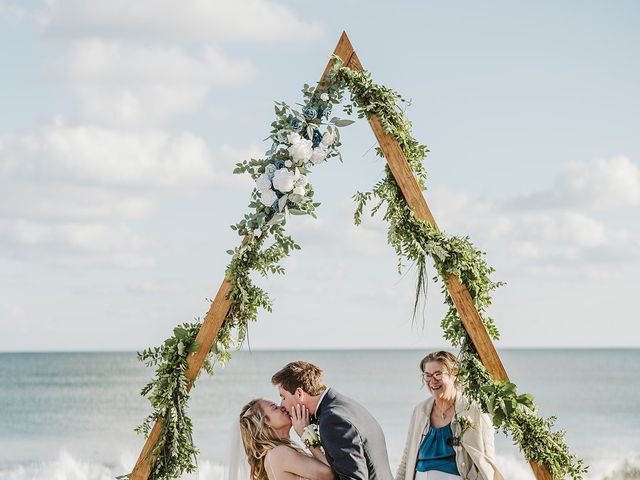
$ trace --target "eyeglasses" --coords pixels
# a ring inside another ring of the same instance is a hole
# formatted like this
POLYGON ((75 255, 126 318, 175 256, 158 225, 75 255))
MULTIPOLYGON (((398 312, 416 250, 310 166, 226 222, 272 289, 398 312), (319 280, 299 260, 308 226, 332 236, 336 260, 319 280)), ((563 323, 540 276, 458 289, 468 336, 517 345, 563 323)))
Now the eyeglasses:
POLYGON ((449 374, 448 372, 444 371, 437 371, 432 374, 425 372, 422 373, 421 376, 426 385, 427 384, 432 380, 441 381, 443 375, 445 374, 449 374))

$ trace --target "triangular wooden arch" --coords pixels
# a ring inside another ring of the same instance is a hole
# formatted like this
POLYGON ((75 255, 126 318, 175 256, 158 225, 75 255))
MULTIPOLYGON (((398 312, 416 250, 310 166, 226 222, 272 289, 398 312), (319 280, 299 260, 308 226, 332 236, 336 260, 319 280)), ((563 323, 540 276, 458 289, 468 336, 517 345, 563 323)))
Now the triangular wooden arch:
MULTIPOLYGON (((465 328, 483 364, 493 379, 509 381, 507 373, 467 289, 455 275, 444 280, 465 328)), ((436 227, 436 223, 410 167, 396 139, 384 131, 377 117, 372 115, 369 122, 394 177, 401 189, 406 201, 418 219, 426 221, 436 227)), ((195 380, 207 356, 226 317, 231 305, 228 295, 232 287, 225 277, 214 299, 195 340, 200 346, 197 352, 188 357, 188 368, 186 376, 191 381, 195 380)), ((151 454, 162 428, 162 420, 159 419, 151 431, 130 476, 130 480, 147 480, 154 460, 151 454)), ((344 65, 354 70, 363 71, 363 67, 347 35, 343 32, 333 54, 342 59, 344 65)), ((535 462, 529 462, 537 480, 552 480, 553 478, 546 466, 535 462)), ((335 61, 330 59, 320 80, 320 88, 335 61)))

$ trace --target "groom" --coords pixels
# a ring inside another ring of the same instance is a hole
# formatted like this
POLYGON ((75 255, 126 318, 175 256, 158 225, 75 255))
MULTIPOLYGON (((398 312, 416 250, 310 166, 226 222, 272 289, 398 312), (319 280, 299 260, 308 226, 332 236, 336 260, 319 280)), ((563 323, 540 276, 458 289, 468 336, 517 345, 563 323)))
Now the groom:
POLYGON ((340 480, 393 480, 390 470, 384 435, 378 423, 362 405, 324 385, 323 380, 323 370, 310 363, 299 360, 288 364, 273 375, 272 382, 278 389, 282 405, 290 412, 297 405, 303 405, 317 418, 321 442, 330 465, 340 480))

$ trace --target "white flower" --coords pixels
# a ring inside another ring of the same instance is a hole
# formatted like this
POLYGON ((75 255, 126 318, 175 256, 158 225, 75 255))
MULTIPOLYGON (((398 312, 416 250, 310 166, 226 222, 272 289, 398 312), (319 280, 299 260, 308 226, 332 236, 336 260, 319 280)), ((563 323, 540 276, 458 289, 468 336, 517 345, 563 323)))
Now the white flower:
POLYGON ((474 428, 474 423, 470 416, 466 415, 464 415, 459 418, 459 423, 461 430, 461 435, 465 433, 466 430, 470 428, 474 428))
POLYGON ((281 168, 275 172, 273 179, 273 187, 283 193, 290 192, 294 187, 295 178, 295 174, 289 170, 285 168, 281 168))
POLYGON ((292 193, 298 195, 304 196, 306 193, 305 187, 300 185, 299 187, 298 185, 293 189, 292 193))
POLYGON ((264 174, 260 175, 255 181, 257 189, 261 192, 272 189, 271 188, 271 180, 268 174, 264 174))
POLYGON ((285 162, 285 166, 288 168, 290 168, 293 164, 291 160, 286 160, 285 162))
POLYGON ((287 139, 290 144, 294 144, 299 142, 301 140, 301 136, 297 133, 296 132, 292 132, 287 135, 287 139))
POLYGON ((279 130, 276 134, 276 138, 279 142, 284 143, 288 139, 287 137, 289 132, 288 131, 283 129, 284 130, 279 130))
POLYGON ((312 154, 312 141, 300 138, 289 147, 288 151, 294 161, 306 161, 310 159, 312 154))
POLYGON ((265 190, 261 192, 260 201, 262 204, 269 207, 270 206, 277 200, 277 196, 275 192, 273 190, 269 189, 270 190, 265 190))
POLYGON ((313 149, 312 154, 310 160, 313 164, 318 164, 324 161, 327 155, 327 152, 320 148, 317 148, 313 149))
POLYGON ((298 187, 305 187, 307 183, 307 178, 303 175, 298 175, 300 176, 296 179, 295 186, 298 187))
POLYGON ((253 231, 253 235, 256 237, 259 237, 262 233, 262 231, 258 228, 253 231))
POLYGON ((319 446, 321 444, 317 425, 311 424, 304 428, 303 432, 300 438, 307 448, 311 448, 319 446))
POLYGON ((328 131, 324 133, 324 134, 321 141, 322 145, 329 146, 333 144, 336 139, 336 135, 332 132, 328 131))
POLYGON ((325 92, 320 95, 320 99, 325 102, 329 100, 329 95, 325 92))

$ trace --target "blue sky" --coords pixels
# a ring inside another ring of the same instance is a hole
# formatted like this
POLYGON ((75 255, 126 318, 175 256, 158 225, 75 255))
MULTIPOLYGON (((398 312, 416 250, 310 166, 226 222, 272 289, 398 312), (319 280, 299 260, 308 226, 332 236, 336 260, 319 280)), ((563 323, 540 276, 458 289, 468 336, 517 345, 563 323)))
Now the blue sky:
MULTIPOLYGON (((413 100, 408 112, 415 135, 432 150, 425 162, 430 177, 426 198, 440 226, 450 233, 469 235, 508 285, 496 293, 492 314, 503 335, 498 347, 639 347, 635 300, 640 252, 639 32, 639 8, 634 2, 539 2, 529 5, 501 2, 444 4, 440 2, 329 2, 309 8, 297 2, 248 1, 194 2, 176 9, 174 2, 74 1, 0 2, 0 219, 0 350, 96 350, 139 349, 161 342, 176 324, 203 315, 220 282, 229 257, 224 252, 240 241, 228 227, 244 214, 252 182, 230 175, 235 162, 264 152, 275 100, 298 101, 302 84, 316 82, 343 29, 347 31, 362 61, 376 79, 413 100)), ((259 281, 272 292, 276 308, 250 329, 252 348, 388 348, 444 345, 438 323, 443 310, 438 285, 430 285, 424 328, 410 319, 414 274, 396 275, 393 251, 386 245, 384 224, 374 219, 357 228, 351 226, 352 193, 371 187, 382 175, 383 163, 371 151, 375 141, 366 122, 343 129, 343 162, 317 166, 311 179, 321 205, 318 219, 294 218, 287 226, 304 248, 287 261, 287 276, 259 281)))

